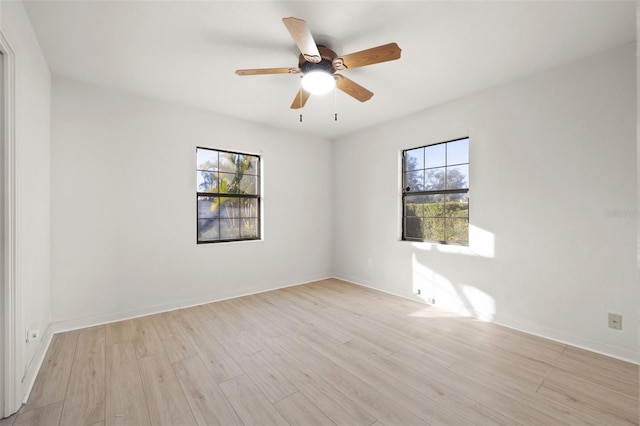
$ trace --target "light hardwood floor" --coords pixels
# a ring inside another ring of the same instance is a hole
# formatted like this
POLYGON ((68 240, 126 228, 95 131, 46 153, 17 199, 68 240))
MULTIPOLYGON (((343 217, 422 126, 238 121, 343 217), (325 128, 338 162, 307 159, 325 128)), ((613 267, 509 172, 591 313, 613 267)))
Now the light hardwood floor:
POLYGON ((638 425, 638 366, 473 319, 452 315, 421 304, 333 279, 131 320, 55 335, 29 399, 18 415, 0 422, 0 426, 45 425, 173 425, 207 424, 236 425, 495 425, 566 425, 638 425))

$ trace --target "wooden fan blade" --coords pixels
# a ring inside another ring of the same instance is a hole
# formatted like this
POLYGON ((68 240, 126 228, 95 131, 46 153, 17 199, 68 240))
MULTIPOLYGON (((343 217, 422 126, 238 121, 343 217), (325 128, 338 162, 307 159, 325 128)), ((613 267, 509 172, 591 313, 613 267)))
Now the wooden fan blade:
POLYGON ((242 76, 251 75, 257 75, 280 74, 293 74, 301 72, 299 68, 265 68, 263 69, 244 69, 236 70, 235 73, 242 76))
MULTIPOLYGON (((374 64, 399 59, 401 55, 401 50, 396 43, 388 43, 390 44, 383 45, 357 52, 342 56, 335 59, 341 59, 344 66, 344 68, 336 67, 336 69, 342 69, 346 68, 350 69, 374 64)), ((334 63, 339 62, 334 59, 334 63)))
POLYGON ((293 109, 298 109, 303 107, 310 96, 310 93, 306 91, 302 88, 300 88, 293 101, 290 108, 293 109))
POLYGON ((340 90, 344 92, 353 97, 361 102, 364 102, 370 99, 373 95, 373 93, 351 80, 343 76, 338 74, 333 74, 336 78, 336 87, 340 90))
POLYGON ((306 22, 304 20, 292 17, 283 18, 283 22, 289 31, 296 44, 307 62, 318 63, 322 60, 319 51, 311 33, 307 26, 306 22))

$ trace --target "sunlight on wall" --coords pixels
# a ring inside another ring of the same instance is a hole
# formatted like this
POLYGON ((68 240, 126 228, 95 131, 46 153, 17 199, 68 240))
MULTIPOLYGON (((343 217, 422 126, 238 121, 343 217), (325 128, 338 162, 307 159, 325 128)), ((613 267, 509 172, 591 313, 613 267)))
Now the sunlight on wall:
POLYGON ((495 313, 495 299, 478 288, 466 285, 462 285, 461 287, 466 300, 471 306, 472 311, 471 314, 476 318, 487 321, 492 321, 495 313))
MULTIPOLYGON (((423 301, 456 314, 470 316, 487 321, 493 320, 496 309, 495 299, 485 292, 473 286, 467 284, 451 282, 451 280, 433 270, 417 258, 416 251, 412 255, 412 293, 423 301)), ((442 314, 435 315, 427 309, 415 312, 410 316, 442 316, 442 314)))
POLYGON ((434 304, 445 309, 465 315, 474 315, 466 308, 470 305, 465 301, 465 297, 461 290, 448 279, 425 265, 416 257, 416 253, 412 253, 412 268, 413 292, 419 298, 427 303, 434 304))
POLYGON ((469 246, 464 246, 449 244, 444 244, 425 242, 415 242, 411 245, 416 249, 423 251, 436 251, 444 253, 457 254, 490 258, 495 257, 495 237, 493 233, 478 227, 470 224, 469 227, 469 246))
POLYGON ((419 298, 428 303, 430 298, 432 297, 434 286, 434 282, 437 278, 435 273, 429 268, 417 261, 415 253, 412 253, 412 282, 413 284, 412 293, 418 295, 419 298))
POLYGON ((469 249, 476 255, 489 258, 495 257, 495 237, 493 233, 478 227, 470 224, 469 227, 469 249))

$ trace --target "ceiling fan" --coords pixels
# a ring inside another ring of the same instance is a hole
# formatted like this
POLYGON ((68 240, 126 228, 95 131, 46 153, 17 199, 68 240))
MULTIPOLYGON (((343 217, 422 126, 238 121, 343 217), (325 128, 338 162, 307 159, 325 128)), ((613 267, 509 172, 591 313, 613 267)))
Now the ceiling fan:
POLYGON ((236 74, 241 76, 252 75, 281 74, 303 74, 302 85, 292 103, 291 109, 303 108, 311 94, 321 94, 326 93, 335 87, 362 102, 369 100, 374 94, 370 91, 344 76, 335 72, 393 60, 399 59, 402 51, 396 43, 391 43, 349 54, 340 56, 326 46, 316 45, 312 35, 304 20, 292 17, 282 19, 300 51, 298 67, 269 68, 257 69, 245 69, 237 70, 236 74))

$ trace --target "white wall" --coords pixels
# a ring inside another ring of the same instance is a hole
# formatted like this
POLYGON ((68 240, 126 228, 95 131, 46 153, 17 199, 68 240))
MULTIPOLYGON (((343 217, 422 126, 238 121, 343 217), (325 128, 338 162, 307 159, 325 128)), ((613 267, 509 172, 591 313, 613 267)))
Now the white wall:
MULTIPOLYGON (((1 2, 0 7, 2 12, 0 22, 2 33, 8 42, 14 54, 15 64, 15 159, 16 267, 16 284, 20 306, 16 307, 20 316, 17 330, 25 330, 28 323, 32 329, 39 329, 42 336, 50 323, 51 303, 50 272, 50 105, 51 78, 48 68, 21 2, 1 2)), ((25 342, 20 331, 18 353, 18 379, 26 375, 22 383, 22 394, 26 392, 39 366, 38 355, 42 355, 46 342, 40 341, 25 342)))
POLYGON ((637 300, 636 222, 637 210, 635 45, 629 45, 484 91, 338 140, 334 144, 334 273, 338 277, 415 299, 415 290, 421 289, 423 299, 434 298, 437 305, 622 358, 637 360, 637 300), (400 152, 404 149, 458 138, 470 135, 470 243, 469 248, 400 241, 400 152), (624 330, 618 332, 607 327, 607 312, 622 313, 624 330))
POLYGON ((165 103, 56 77, 53 84, 52 177, 52 259, 53 319, 66 328, 91 324, 316 280, 331 276, 331 143, 327 140, 280 131, 202 111, 165 103), (201 146, 261 154, 264 172, 264 241, 196 245, 195 146, 201 146))

